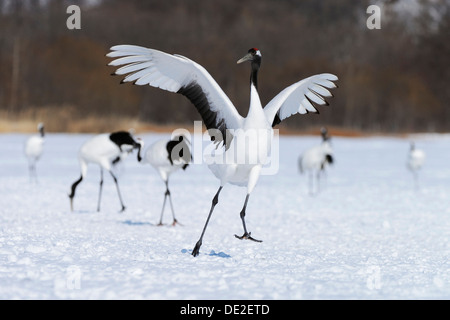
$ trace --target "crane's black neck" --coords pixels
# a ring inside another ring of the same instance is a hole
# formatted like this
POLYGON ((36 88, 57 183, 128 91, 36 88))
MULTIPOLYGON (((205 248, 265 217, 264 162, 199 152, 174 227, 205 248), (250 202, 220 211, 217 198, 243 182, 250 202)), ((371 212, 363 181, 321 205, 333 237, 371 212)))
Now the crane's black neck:
POLYGON ((258 83, 257 78, 258 72, 260 68, 261 62, 261 57, 257 55, 255 55, 251 63, 251 72, 250 83, 254 85, 257 90, 258 88, 258 83))
POLYGON ((119 132, 114 132, 109 135, 110 140, 118 146, 122 153, 122 149, 121 146, 125 144, 126 145, 131 145, 135 150, 137 147, 138 151, 137 158, 139 162, 142 160, 141 153, 141 147, 142 147, 141 143, 135 141, 130 133, 125 131, 117 131, 119 132))
POLYGON ((123 131, 119 131, 111 133, 109 137, 111 141, 115 143, 119 148, 123 145, 125 144, 128 145, 136 146, 137 144, 135 140, 134 140, 129 132, 123 131))

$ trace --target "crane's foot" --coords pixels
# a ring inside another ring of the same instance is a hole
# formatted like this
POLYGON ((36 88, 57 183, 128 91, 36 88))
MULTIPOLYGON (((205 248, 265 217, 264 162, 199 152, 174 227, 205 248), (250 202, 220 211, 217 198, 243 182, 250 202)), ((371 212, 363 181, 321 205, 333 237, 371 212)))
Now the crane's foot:
POLYGON ((121 213, 125 212, 126 208, 125 206, 122 206, 121 210, 118 212, 121 213))
POLYGON ((245 240, 251 240, 257 242, 262 242, 262 240, 258 240, 253 238, 252 236, 251 238, 251 232, 249 233, 245 232, 242 236, 239 236, 235 234, 235 237, 241 240, 247 239, 245 240))
MULTIPOLYGON (((184 225, 182 224, 175 219, 174 219, 172 223, 170 224, 173 226, 179 225, 182 226, 184 225)), ((165 224, 160 221, 157 225, 158 226, 164 226, 165 224)))
POLYGON ((192 254, 195 258, 199 253, 199 250, 202 244, 202 242, 200 239, 196 244, 192 252, 192 254))
POLYGON ((176 220, 178 219, 174 219, 172 223, 172 226, 174 226, 178 225, 182 226, 184 225, 180 223, 176 220))

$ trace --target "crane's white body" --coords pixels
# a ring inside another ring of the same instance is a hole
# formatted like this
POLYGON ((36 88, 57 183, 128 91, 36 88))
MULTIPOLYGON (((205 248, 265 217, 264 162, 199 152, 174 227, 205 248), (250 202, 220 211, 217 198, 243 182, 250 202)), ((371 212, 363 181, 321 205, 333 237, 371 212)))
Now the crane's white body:
POLYGON ((112 142, 109 138, 109 133, 97 135, 86 141, 81 147, 78 154, 79 159, 80 163, 81 171, 82 176, 85 177, 89 163, 97 164, 102 168, 108 171, 112 170, 112 165, 113 161, 119 157, 123 160, 133 148, 129 145, 125 145, 121 148, 116 144, 112 142))
POLYGON ((30 179, 33 178, 37 179, 36 168, 36 164, 42 155, 43 154, 45 138, 44 137, 44 125, 41 123, 39 123, 37 128, 40 133, 39 135, 33 135, 26 140, 24 147, 24 152, 29 164, 29 169, 30 179))
POLYGON ((408 153, 407 162, 407 167, 412 173, 413 174, 415 187, 418 188, 419 184, 418 179, 418 173, 419 171, 423 166, 425 162, 426 156, 424 151, 416 148, 414 143, 411 143, 411 145, 410 149, 408 153))
POLYGON ((302 155, 299 160, 299 167, 301 172, 310 171, 319 171, 324 169, 324 166, 327 166, 329 163, 325 161, 326 155, 333 155, 333 150, 330 143, 328 141, 324 141, 319 145, 311 147, 305 151, 302 155))
POLYGON ((309 194, 315 194, 320 191, 320 184, 321 176, 325 174, 325 170, 329 164, 328 160, 327 162, 328 157, 333 157, 333 150, 331 145, 329 141, 325 139, 321 144, 308 148, 300 157, 298 162, 300 173, 307 173, 309 176, 309 194), (316 190, 314 190, 314 179, 316 182, 316 190))
POLYGON ((425 161, 426 157, 424 151, 419 149, 414 149, 409 152, 407 164, 408 167, 411 171, 416 172, 421 169, 425 161))
POLYGON ((266 164, 271 151, 271 144, 273 136, 273 130, 270 123, 267 120, 260 101, 256 88, 251 84, 251 98, 249 111, 247 117, 242 120, 241 128, 236 130, 232 130, 233 139, 225 152, 219 152, 219 155, 209 157, 207 162, 211 162, 208 166, 214 175, 219 179, 222 186, 227 183, 247 187, 247 193, 251 193, 257 182, 261 168, 266 164))
POLYGON ((25 154, 28 159, 30 163, 34 163, 39 160, 43 152, 44 143, 45 139, 42 137, 38 135, 33 135, 27 139, 24 150, 25 154))
POLYGON ((169 160, 166 146, 168 141, 163 139, 157 141, 148 147, 145 153, 144 157, 144 161, 148 163, 158 172, 160 176, 164 181, 168 181, 170 175, 178 170, 183 167, 187 163, 184 161, 180 161, 174 160, 172 165, 169 160))

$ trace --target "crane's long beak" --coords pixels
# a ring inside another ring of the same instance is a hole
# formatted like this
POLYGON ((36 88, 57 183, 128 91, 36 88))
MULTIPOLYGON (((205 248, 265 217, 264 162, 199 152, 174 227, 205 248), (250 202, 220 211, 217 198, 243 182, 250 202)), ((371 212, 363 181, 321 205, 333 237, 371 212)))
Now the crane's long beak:
POLYGON ((237 64, 239 64, 243 62, 248 61, 253 59, 253 57, 251 53, 249 53, 237 61, 237 64))

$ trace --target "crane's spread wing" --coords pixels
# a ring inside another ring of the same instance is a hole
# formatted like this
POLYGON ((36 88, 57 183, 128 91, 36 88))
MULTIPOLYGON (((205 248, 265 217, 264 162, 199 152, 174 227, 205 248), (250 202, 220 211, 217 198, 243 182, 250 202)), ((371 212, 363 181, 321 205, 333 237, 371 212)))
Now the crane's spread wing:
POLYGON ((223 139, 224 143, 228 143, 226 129, 240 129, 243 119, 227 96, 213 78, 202 66, 187 58, 179 55, 172 55, 157 50, 131 45, 118 45, 112 47, 108 57, 117 58, 108 64, 112 66, 122 66, 115 71, 115 75, 126 75, 122 82, 131 82, 137 85, 148 85, 186 96, 194 105, 200 114, 207 128, 219 130, 221 135, 210 133, 213 140, 218 143, 223 139))
POLYGON ((338 77, 332 74, 325 73, 312 76, 293 84, 282 91, 276 96, 265 106, 264 111, 267 119, 274 126, 278 124, 283 120, 297 113, 304 114, 310 112, 318 113, 318 111, 313 104, 322 105, 328 105, 328 102, 324 98, 333 96, 329 89, 337 88, 333 81, 337 81, 338 77))

